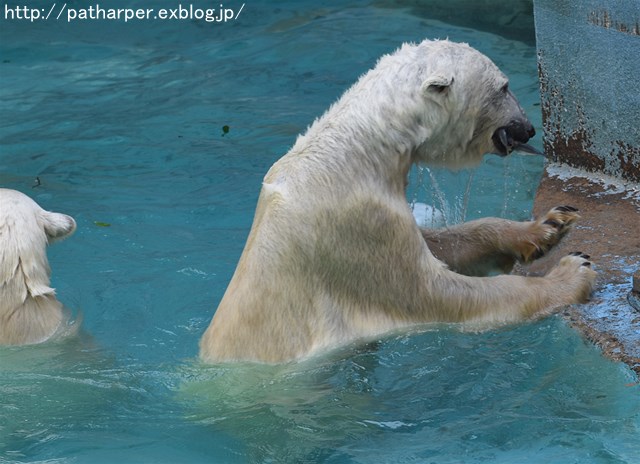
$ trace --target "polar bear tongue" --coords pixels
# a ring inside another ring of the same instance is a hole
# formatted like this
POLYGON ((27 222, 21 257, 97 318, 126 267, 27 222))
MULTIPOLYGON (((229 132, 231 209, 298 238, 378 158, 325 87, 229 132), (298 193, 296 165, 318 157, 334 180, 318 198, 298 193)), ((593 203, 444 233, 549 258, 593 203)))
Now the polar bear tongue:
POLYGON ((540 155, 544 156, 544 153, 532 146, 524 143, 517 143, 517 141, 513 148, 514 151, 517 151, 523 153, 529 154, 540 155))

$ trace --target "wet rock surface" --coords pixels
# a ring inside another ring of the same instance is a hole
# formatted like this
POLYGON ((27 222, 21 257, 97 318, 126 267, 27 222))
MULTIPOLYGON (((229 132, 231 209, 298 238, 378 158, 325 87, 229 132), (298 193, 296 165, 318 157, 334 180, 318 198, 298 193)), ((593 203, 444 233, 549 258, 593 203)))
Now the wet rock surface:
POLYGON ((633 277, 632 282, 632 289, 628 296, 628 300, 630 305, 636 310, 640 313, 640 271, 636 271, 633 277))
POLYGON ((523 274, 536 275, 543 274, 563 256, 571 251, 580 251, 589 255, 598 274, 597 286, 590 302, 565 308, 564 314, 571 324, 602 349, 604 354, 613 359, 625 362, 640 376, 640 313, 632 303, 638 296, 638 274, 640 270, 640 185, 601 175, 588 173, 562 165, 552 164, 546 168, 535 198, 534 215, 541 215, 555 205, 570 205, 579 209, 581 218, 562 242, 547 255, 531 265, 518 269, 523 274))

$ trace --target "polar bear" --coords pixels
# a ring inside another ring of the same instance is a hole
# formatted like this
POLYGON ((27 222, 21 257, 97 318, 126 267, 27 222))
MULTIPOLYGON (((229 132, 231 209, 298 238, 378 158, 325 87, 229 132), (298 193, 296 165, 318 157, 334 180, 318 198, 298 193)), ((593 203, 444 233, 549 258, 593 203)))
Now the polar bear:
POLYGON ((428 322, 467 322, 484 326, 525 320, 568 304, 586 301, 596 278, 586 255, 575 253, 565 257, 543 278, 508 275, 486 276, 491 269, 509 271, 516 260, 527 262, 536 258, 558 242, 578 216, 574 208, 563 206, 551 209, 544 217, 524 223, 490 217, 439 230, 419 229, 405 197, 408 171, 414 162, 455 168, 478 164, 487 152, 505 156, 516 150, 535 151, 525 143, 536 133, 509 88, 507 78, 487 57, 465 44, 426 40, 418 44, 406 44, 394 53, 385 56, 301 135, 287 154, 272 166, 264 178, 252 227, 234 275, 200 343, 200 357, 204 362, 249 361, 276 363, 296 360, 360 339, 370 339, 391 330, 428 322))
POLYGON ((61 303, 56 299, 54 289, 50 287, 50 270, 46 254, 46 245, 65 238, 75 232, 76 224, 73 218, 67 215, 46 211, 26 195, 14 190, 0 188, 0 345, 19 345, 40 343, 48 339, 63 328, 66 316, 61 303))

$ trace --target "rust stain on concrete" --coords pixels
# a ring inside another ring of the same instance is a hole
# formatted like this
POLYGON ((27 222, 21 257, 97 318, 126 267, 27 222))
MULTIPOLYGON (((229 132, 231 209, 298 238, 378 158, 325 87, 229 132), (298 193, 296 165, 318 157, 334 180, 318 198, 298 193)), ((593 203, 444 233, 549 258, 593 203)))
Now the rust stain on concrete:
POLYGON ((640 182, 640 164, 634 164, 633 159, 640 159, 640 147, 636 146, 632 146, 624 142, 618 141, 614 142, 614 144, 617 148, 611 154, 619 160, 621 168, 626 175, 627 178, 640 182))
MULTIPOLYGON (((544 65, 545 60, 543 53, 538 51, 538 67, 541 95, 541 108, 544 131, 544 151, 550 160, 567 164, 573 167, 584 169, 592 173, 601 172, 636 182, 640 182, 640 164, 633 161, 640 158, 640 148, 623 141, 612 141, 609 145, 612 149, 607 153, 599 153, 594 143, 596 136, 594 127, 598 126, 590 118, 580 102, 567 102, 562 90, 557 85, 553 85, 554 79, 550 77, 544 65), (611 160, 618 160, 617 165, 611 160)), ((569 80, 568 82, 560 81, 569 88, 575 88, 579 85, 569 80)))
POLYGON ((636 36, 640 35, 640 24, 637 22, 631 25, 617 20, 612 17, 611 13, 605 10, 593 11, 588 14, 588 22, 594 25, 608 29, 614 29, 619 32, 636 36))

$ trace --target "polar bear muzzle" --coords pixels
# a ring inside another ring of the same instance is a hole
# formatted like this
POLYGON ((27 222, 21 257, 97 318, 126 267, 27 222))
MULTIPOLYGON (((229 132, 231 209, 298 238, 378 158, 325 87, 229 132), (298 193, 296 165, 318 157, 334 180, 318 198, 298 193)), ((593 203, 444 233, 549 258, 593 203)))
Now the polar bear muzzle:
POLYGON ((502 156, 506 156, 515 151, 530 154, 544 155, 543 153, 526 143, 531 138, 535 135, 535 130, 530 122, 527 119, 511 121, 508 125, 498 128, 492 136, 492 140, 496 149, 496 153, 502 156))

